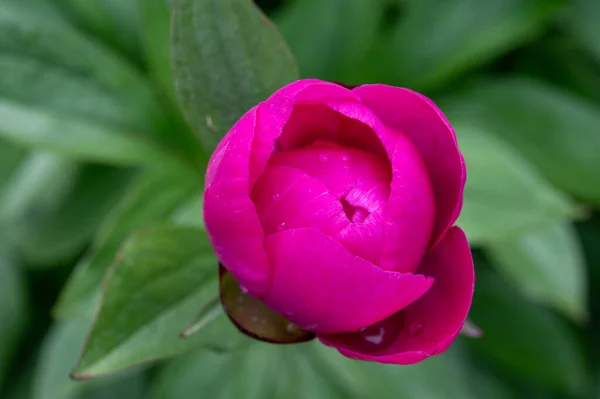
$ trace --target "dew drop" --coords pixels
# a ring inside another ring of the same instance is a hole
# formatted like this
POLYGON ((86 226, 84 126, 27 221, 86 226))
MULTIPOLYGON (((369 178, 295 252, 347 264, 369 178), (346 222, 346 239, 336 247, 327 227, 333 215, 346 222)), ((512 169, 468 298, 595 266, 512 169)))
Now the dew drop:
POLYGON ((344 154, 341 156, 341 160, 344 162, 348 162, 350 160, 350 156, 346 154, 344 154))
POLYGON ((418 334, 421 330, 422 328, 422 324, 419 322, 411 322, 408 327, 408 334, 412 336, 414 336, 418 334))
POLYGON ((240 289, 242 293, 247 294, 249 292, 248 288, 244 287, 246 286, 240 285, 240 289))
POLYGON ((278 193, 276 193, 272 195, 272 200, 275 201, 279 200, 280 196, 280 194, 278 193))
POLYGON ((284 229, 286 225, 286 223, 284 222, 282 222, 278 224, 277 229, 279 231, 285 230, 284 229))
POLYGON ((385 334, 385 328, 382 326, 373 327, 375 326, 369 326, 371 327, 364 328, 359 331, 361 338, 370 343, 375 345, 379 345, 383 343, 385 334))
POLYGON ((328 161, 328 157, 327 155, 323 153, 324 154, 320 154, 319 159, 320 162, 326 162, 328 161))

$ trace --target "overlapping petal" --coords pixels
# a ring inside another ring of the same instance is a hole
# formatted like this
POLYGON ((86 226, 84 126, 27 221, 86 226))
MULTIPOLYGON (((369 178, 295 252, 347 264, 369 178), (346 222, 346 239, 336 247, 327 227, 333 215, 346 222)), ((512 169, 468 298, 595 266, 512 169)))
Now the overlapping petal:
POLYGON ((390 194, 384 209, 383 220, 383 239, 381 253, 378 265, 385 270, 393 270, 401 272, 415 272, 429 244, 436 210, 434 205, 432 189, 428 173, 419 153, 408 139, 400 133, 392 130, 382 123, 375 114, 362 104, 345 102, 330 102, 326 103, 330 108, 347 117, 359 121, 370 128, 383 146, 391 163, 391 181, 390 194))
POLYGON ((452 225, 459 215, 462 204, 463 192, 466 175, 464 160, 458 148, 454 131, 444 115, 431 100, 424 96, 408 89, 378 84, 360 86, 352 90, 360 96, 364 104, 376 114, 386 125, 408 137, 420 154, 427 168, 435 196, 436 218, 431 243, 432 247, 452 225))
POLYGON ((262 296, 268 288, 270 277, 270 270, 264 251, 264 233, 254 206, 250 198, 250 193, 257 179, 261 175, 292 112, 295 103, 299 101, 324 101, 330 98, 356 100, 357 96, 352 92, 337 85, 312 79, 299 81, 286 86, 275 93, 265 102, 252 109, 238 121, 222 140, 214 152, 209 162, 205 179, 204 212, 205 224, 218 258, 245 288, 258 297, 262 296))
POLYGON ((423 276, 386 271, 352 254, 333 239, 315 229, 298 229, 285 231, 269 236, 266 241, 266 250, 273 269, 271 288, 263 299, 267 305, 304 329, 322 334, 326 334, 357 330, 389 316, 410 304, 423 295, 431 285, 434 279, 423 276))
POLYGON ((323 335, 319 337, 323 343, 336 348, 344 355, 353 358, 384 363, 409 364, 418 362, 429 356, 441 353, 446 350, 459 333, 468 313, 472 300, 475 276, 472 258, 468 243, 464 234, 458 227, 453 227, 447 233, 440 243, 433 248, 425 257, 419 271, 427 276, 433 277, 435 281, 429 291, 411 305, 393 315, 358 332, 335 335, 323 335))

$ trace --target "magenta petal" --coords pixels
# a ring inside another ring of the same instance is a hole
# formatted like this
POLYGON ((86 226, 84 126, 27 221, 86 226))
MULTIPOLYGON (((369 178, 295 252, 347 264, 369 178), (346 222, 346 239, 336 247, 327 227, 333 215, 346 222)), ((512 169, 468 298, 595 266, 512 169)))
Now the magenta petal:
POLYGON ((204 204, 205 225, 218 258, 243 286, 259 297, 268 289, 270 271, 264 251, 264 234, 253 204, 249 198, 252 188, 264 169, 279 137, 292 112, 293 106, 298 101, 316 101, 329 99, 350 100, 360 101, 357 95, 341 86, 313 79, 298 81, 286 86, 275 93, 266 101, 253 108, 237 122, 218 145, 209 162, 206 174, 204 204))
POLYGON ((252 193, 251 197, 255 205, 266 236, 284 230, 307 227, 314 227, 329 235, 336 234, 350 223, 344 212, 342 205, 338 199, 329 194, 328 190, 322 182, 299 169, 286 166, 273 165, 269 164, 264 173, 258 180, 252 193))
POLYGON ((262 299, 267 305, 304 329, 322 334, 355 331, 393 314, 421 297, 431 286, 433 279, 418 275, 385 271, 370 263, 352 254, 333 239, 315 229, 298 229, 276 233, 266 239, 266 249, 272 269, 272 280, 270 292, 262 299))
POLYGON ((219 264, 220 292, 220 297, 223 308, 230 319, 241 332, 255 339, 272 343, 284 344, 304 342, 311 340, 316 336, 314 334, 301 329, 278 314, 268 307, 261 301, 251 296, 243 291, 233 276, 225 270, 223 266, 219 264))
POLYGON ((328 107, 349 118, 360 122, 371 129, 383 145, 391 163, 391 183, 389 197, 384 209, 383 220, 383 239, 380 258, 378 265, 385 270, 392 270, 405 273, 415 271, 419 266, 420 262, 428 247, 430 242, 435 216, 434 197, 429 176, 427 170, 419 153, 415 148, 411 141, 400 133, 391 129, 382 123, 374 113, 363 104, 353 103, 327 102, 328 107))
POLYGON ((264 233, 254 206, 249 196, 249 174, 248 163, 256 116, 255 107, 245 115, 231 130, 221 142, 213 154, 207 169, 203 208, 206 229, 219 260, 227 265, 228 270, 249 290, 259 296, 265 293, 268 287, 270 273, 264 248, 264 233))
POLYGON ((401 132, 410 139, 419 152, 424 161, 430 176, 435 196, 436 212, 436 219, 431 246, 435 244, 452 225, 459 215, 462 204, 463 191, 466 175, 464 161, 457 145, 456 136, 450 124, 442 113, 431 100, 411 90, 379 84, 359 86, 352 91, 359 95, 367 106, 375 112, 383 123, 392 128, 401 132))
POLYGON ((298 80, 286 86, 276 92, 264 102, 258 105, 257 133, 252 144, 252 155, 250 165, 250 180, 252 186, 264 169, 269 158, 275 150, 276 144, 291 116, 296 104, 301 104, 307 102, 319 102, 334 99, 340 101, 360 101, 359 97, 351 91, 335 84, 314 79, 298 80))
POLYGON ((459 333, 466 319, 472 300, 475 278, 472 257, 465 235, 457 226, 448 231, 442 240, 425 257, 419 271, 435 279, 431 289, 418 300, 398 313, 359 332, 326 336, 321 334, 320 340, 327 345, 337 348, 344 355, 353 358, 384 363, 407 364, 416 363, 430 356, 441 353, 447 349, 459 333))

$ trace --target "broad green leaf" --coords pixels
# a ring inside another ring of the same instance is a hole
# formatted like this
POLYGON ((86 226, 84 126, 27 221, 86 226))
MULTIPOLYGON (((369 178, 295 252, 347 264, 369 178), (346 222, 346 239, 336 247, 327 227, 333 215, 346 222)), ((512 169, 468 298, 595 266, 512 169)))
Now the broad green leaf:
POLYGON ((73 186, 75 182, 79 167, 76 163, 71 160, 63 158, 53 154, 39 152, 30 154, 18 167, 13 173, 6 185, 2 197, 2 206, 0 210, 0 219, 4 222, 11 219, 16 219, 31 212, 31 208, 35 208, 35 212, 41 213, 57 205, 73 186))
POLYGON ((242 398, 247 399, 271 399, 282 398, 297 399, 304 398, 308 399, 317 398, 321 399, 340 398, 334 387, 313 369, 304 354, 308 344, 290 345, 275 345, 253 342, 232 353, 216 353, 201 351, 170 361, 161 371, 151 392, 150 399, 164 399, 194 397, 200 395, 210 395, 211 398, 226 399, 242 398))
POLYGON ((150 130, 158 124, 164 123, 164 117, 147 82, 136 68, 107 48, 83 35, 61 18, 56 17, 56 12, 47 0, 4 0, 0 5, 0 48, 3 52, 1 66, 3 71, 0 88, 2 95, 35 106, 41 105, 55 109, 75 111, 96 117, 119 114, 117 104, 125 109, 134 122, 130 125, 139 129, 150 130), (63 97, 78 97, 79 103, 64 101, 63 97), (99 106, 96 110, 89 106, 97 101, 99 106), (53 90, 53 96, 48 96, 48 90, 53 90), (112 98, 114 103, 110 104, 106 98, 112 98), (21 90, 24 84, 30 90, 21 90))
POLYGON ((140 399, 144 398, 144 377, 138 373, 131 373, 112 378, 105 378, 89 382, 75 382, 69 378, 69 373, 78 356, 88 328, 89 322, 72 320, 67 322, 61 322, 53 325, 43 343, 38 359, 36 371, 32 383, 32 399, 104 399, 123 398, 140 399))
POLYGON ((8 239, 28 262, 33 267, 58 265, 73 260, 85 247, 108 212, 117 202, 129 181, 131 172, 119 169, 94 165, 78 166, 74 162, 51 154, 35 153, 24 163, 8 184, 1 199, 0 217, 8 239))
POLYGON ((595 0, 572 0, 571 5, 566 12, 566 17, 564 23, 566 28, 575 39, 582 45, 600 62, 600 45, 598 38, 600 35, 600 26, 597 21, 600 20, 600 3, 595 0))
POLYGON ((437 88, 459 74, 493 59, 514 48, 530 41, 544 32, 564 0, 417 0, 410 2, 393 36, 390 46, 384 48, 385 52, 380 61, 390 69, 389 76, 396 83, 422 89, 437 88))
POLYGON ((170 40, 170 24, 171 4, 171 0, 137 0, 141 11, 141 16, 142 40, 146 61, 148 65, 150 76, 156 81, 172 100, 175 100, 175 91, 170 64, 170 53, 171 49, 170 40))
POLYGON ((467 341, 491 362, 496 364, 523 381, 531 381, 564 394, 569 393, 575 395, 584 389, 586 374, 584 357, 577 336, 568 324, 551 312, 528 301, 498 275, 480 270, 478 274, 477 286, 470 314, 474 321, 486 332, 481 339, 467 341))
POLYGON ((246 398, 267 399, 290 398, 356 399, 363 398, 443 399, 448 398, 474 399, 469 387, 469 380, 464 368, 453 353, 431 359, 421 364, 409 367, 402 367, 363 362, 345 358, 333 349, 314 342, 294 345, 274 345, 259 343, 252 343, 243 349, 232 353, 218 354, 202 351, 172 361, 164 368, 156 382, 151 399, 181 398, 206 393, 220 399, 246 398))
POLYGON ((534 77, 564 88, 576 94, 600 104, 600 70, 595 59, 574 42, 563 37, 547 39, 538 43, 533 47, 519 56, 515 63, 515 68, 525 75, 534 77), (549 69, 548 65, 553 65, 549 69))
POLYGON ((579 322, 587 318, 587 289, 585 263, 579 240, 572 226, 565 221, 546 228, 526 235, 509 237, 489 243, 488 250, 497 267, 511 279, 530 298, 555 307, 579 322))
POLYGON ((298 62, 302 76, 330 80, 342 81, 346 83, 360 84, 364 83, 355 79, 362 73, 358 71, 376 39, 380 22, 383 16, 384 8, 384 1, 302 0, 291 4, 275 16, 275 20, 284 37, 288 42, 298 62))
POLYGON ((6 372, 11 371, 12 358, 16 353, 17 346, 22 334, 24 333, 28 317, 27 301, 25 290, 25 285, 14 258, 10 256, 5 248, 0 245, 0 324, 2 331, 0 334, 0 386, 2 385, 6 372))
MULTIPOLYGON (((75 378, 84 379, 114 372, 146 362, 172 356, 193 348, 207 339, 203 331, 187 339, 182 339, 179 335, 186 327, 203 304, 217 293, 217 262, 205 232, 199 229, 165 226, 142 230, 130 237, 121 249, 104 285, 101 306, 88 337, 80 360, 74 372, 75 378)), ((220 345, 226 337, 213 337, 211 344, 220 345)))
POLYGON ((2 192, 4 184, 10 179, 13 172, 18 169, 20 163, 26 156, 26 152, 23 148, 19 147, 0 138, 0 193, 2 192))
POLYGON ((126 165, 157 164, 173 161, 168 157, 154 144, 124 130, 94 123, 82 118, 67 116, 0 100, 0 136, 21 145, 38 149, 58 152, 79 159, 126 165))
POLYGON ((577 215, 577 211, 567 198, 550 186, 524 158, 501 140, 485 131, 451 118, 457 133, 460 147, 465 159, 468 175, 464 196, 464 206, 457 223, 464 229, 471 243, 480 243, 533 231, 549 226, 569 216, 577 215))
POLYGON ((141 131, 151 131, 156 127, 147 113, 153 110, 140 92, 137 97, 123 91, 133 89, 128 86, 121 87, 113 82, 104 82, 105 77, 100 72, 96 75, 83 74, 73 65, 57 65, 40 56, 29 54, 15 53, 10 50, 0 55, 0 98, 6 101, 26 105, 35 109, 53 111, 62 114, 79 116, 110 127, 113 123, 133 130, 131 134, 141 131))
POLYGON ((86 159, 122 163, 161 163, 168 157, 190 157, 197 148, 188 142, 182 143, 158 103, 148 83, 134 67, 105 47, 83 35, 56 14, 50 3, 40 0, 5 0, 0 5, 0 128, 0 136, 24 145, 55 151, 61 151, 69 155, 86 159))
POLYGON ((178 0, 173 4, 172 51, 173 73, 176 87, 183 111, 191 126, 201 138, 206 149, 212 150, 224 135, 245 112, 283 86, 298 78, 297 67, 287 46, 274 25, 264 16, 251 0, 178 0))
POLYGON ((433 357, 421 363, 407 367, 402 367, 366 362, 360 362, 343 357, 335 350, 319 344, 314 346, 314 353, 309 355, 314 368, 331 384, 335 385, 343 393, 343 397, 362 398, 366 397, 419 399, 424 398, 450 398, 475 399, 470 390, 468 370, 464 366, 458 348, 453 348, 442 355, 433 357), (433 379, 436 384, 430 384, 433 379))
POLYGON ((140 39, 139 34, 140 26, 140 13, 139 6, 136 1, 106 0, 58 0, 73 16, 76 24, 81 25, 88 31, 104 41, 112 47, 117 47, 133 58, 139 57, 140 49, 140 39))
MULTIPOLYGON (((182 171, 162 170, 164 171, 149 171, 139 177, 132 183, 116 208, 112 210, 100 227, 89 255, 80 261, 61 294, 55 313, 60 317, 84 317, 93 315, 96 310, 102 280, 123 241, 131 232, 159 222, 170 220, 176 216, 182 218, 181 213, 187 209, 189 201, 196 202, 196 197, 202 193, 202 177, 182 171)), ((199 221, 186 220, 188 226, 201 224, 201 213, 198 213, 199 221)))
POLYGON ((453 117, 489 132, 499 135, 510 143, 530 161, 556 186, 594 204, 600 204, 600 158, 597 150, 600 146, 600 107, 545 84, 524 78, 510 78, 493 81, 481 81, 460 95, 445 99, 442 103, 442 108, 452 119, 453 117))
POLYGON ((193 154, 197 162, 206 161, 198 139, 187 124, 184 117, 177 98, 171 65, 171 23, 171 6, 172 0, 135 0, 139 4, 141 16, 142 42, 149 75, 158 88, 171 117, 174 129, 178 132, 181 145, 195 150, 193 154))

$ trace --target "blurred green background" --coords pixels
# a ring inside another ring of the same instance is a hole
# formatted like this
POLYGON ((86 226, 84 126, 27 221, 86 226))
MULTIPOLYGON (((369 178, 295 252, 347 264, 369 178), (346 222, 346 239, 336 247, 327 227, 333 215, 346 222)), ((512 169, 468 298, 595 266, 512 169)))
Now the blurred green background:
MULTIPOLYGON (((215 287, 182 270, 177 293, 165 289, 151 298, 158 303, 147 320, 127 306, 137 298, 122 283, 140 277, 123 274, 122 258, 143 266, 167 255, 184 260, 189 255, 169 246, 188 237, 184 229, 201 230, 202 169, 207 157, 205 133, 190 130, 179 110, 169 65, 169 0, 0 0, 0 399, 160 398, 461 398, 600 398, 600 47, 600 0, 256 0, 279 28, 299 66, 300 75, 353 84, 380 82, 413 88, 433 98, 453 122, 469 169, 464 209, 458 223, 468 234, 476 260, 477 286, 470 318, 486 332, 482 339, 460 338, 447 353, 410 367, 376 365, 347 360, 316 343, 284 347, 248 342, 221 320, 182 343, 177 338, 215 287), (107 297, 104 306, 124 311, 118 315, 103 308, 79 367, 79 376, 95 377, 142 363, 143 367, 78 383, 69 379, 97 310, 103 278, 107 297), (151 227, 155 229, 135 239, 117 255, 118 248, 133 232, 151 227), (116 276, 104 276, 114 259, 116 276)), ((225 64, 227 73, 264 69, 265 90, 276 84, 274 63, 250 50, 253 35, 264 37, 245 17, 248 0, 197 0, 208 5, 201 9, 196 51, 225 64)), ((226 102, 238 101, 236 79, 241 79, 240 91, 253 91, 242 84, 255 76, 216 76, 208 66, 208 76, 218 87, 232 86, 226 102)), ((209 247, 203 247, 202 259, 212 265, 209 247)), ((219 102, 219 91, 199 101, 219 102)), ((276 71, 286 77, 295 73, 292 60, 288 71, 276 71)))

